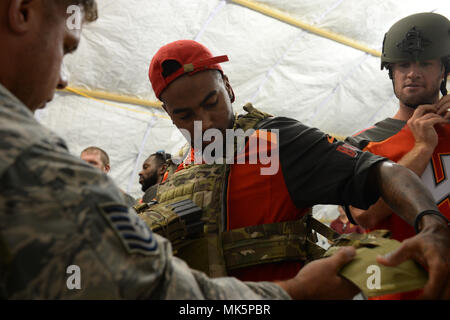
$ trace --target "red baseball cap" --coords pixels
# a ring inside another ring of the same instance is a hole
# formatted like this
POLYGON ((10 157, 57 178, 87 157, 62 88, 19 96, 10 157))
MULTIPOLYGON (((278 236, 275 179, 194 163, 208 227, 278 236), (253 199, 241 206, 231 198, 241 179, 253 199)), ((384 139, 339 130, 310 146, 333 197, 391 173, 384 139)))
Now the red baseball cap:
POLYGON ((226 55, 214 57, 208 48, 197 42, 192 40, 177 40, 179 41, 172 42, 160 48, 153 58, 150 65, 149 72, 149 78, 156 96, 159 100, 162 92, 169 84, 179 77, 185 74, 191 75, 204 70, 218 70, 223 73, 223 71, 219 63, 229 61, 228 57, 226 55), (176 60, 182 67, 165 78, 163 75, 163 69, 162 64, 168 60, 176 60))

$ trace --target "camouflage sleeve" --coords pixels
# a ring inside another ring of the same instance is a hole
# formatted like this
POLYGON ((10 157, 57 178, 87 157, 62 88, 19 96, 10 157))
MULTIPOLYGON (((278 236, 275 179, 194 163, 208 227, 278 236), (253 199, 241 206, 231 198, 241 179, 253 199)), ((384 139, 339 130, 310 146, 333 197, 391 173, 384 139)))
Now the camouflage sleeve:
POLYGON ((172 274, 165 289, 165 293, 163 297, 159 296, 155 298, 174 299, 211 299, 218 300, 231 299, 235 300, 248 299, 252 300, 263 299, 291 299, 289 295, 279 286, 270 282, 243 282, 233 277, 215 278, 210 278, 202 272, 197 271, 189 268, 184 261, 176 257, 172 257, 170 269, 172 274), (180 297, 181 292, 187 294, 180 297))
POLYGON ((243 283, 233 278, 219 279, 209 279, 203 274, 192 270, 182 261, 172 256, 171 246, 167 240, 152 233, 133 210, 128 209, 119 190, 107 176, 74 157, 70 156, 64 148, 51 145, 39 144, 26 149, 4 173, 0 180, 0 291, 3 298, 47 299, 232 299, 290 298, 278 285, 267 283, 243 283))

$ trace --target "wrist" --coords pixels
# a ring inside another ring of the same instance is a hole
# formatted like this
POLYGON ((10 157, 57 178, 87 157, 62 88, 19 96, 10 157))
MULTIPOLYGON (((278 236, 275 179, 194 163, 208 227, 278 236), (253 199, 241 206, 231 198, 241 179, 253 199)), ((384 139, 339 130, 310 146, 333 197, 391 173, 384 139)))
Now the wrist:
POLYGON ((414 226, 417 234, 425 229, 430 229, 434 230, 442 228, 449 228, 449 220, 443 215, 439 211, 433 210, 425 210, 418 215, 415 220, 415 224, 414 226))
POLYGON ((421 154, 425 155, 429 155, 431 156, 434 151, 435 147, 436 147, 437 143, 433 144, 434 143, 421 142, 417 142, 417 140, 413 148, 415 149, 421 154))
POLYGON ((303 287, 299 280, 295 277, 287 280, 281 281, 274 281, 274 283, 278 285, 287 292, 290 297, 294 300, 305 300, 308 298, 307 297, 302 289, 306 289, 304 285, 303 287))

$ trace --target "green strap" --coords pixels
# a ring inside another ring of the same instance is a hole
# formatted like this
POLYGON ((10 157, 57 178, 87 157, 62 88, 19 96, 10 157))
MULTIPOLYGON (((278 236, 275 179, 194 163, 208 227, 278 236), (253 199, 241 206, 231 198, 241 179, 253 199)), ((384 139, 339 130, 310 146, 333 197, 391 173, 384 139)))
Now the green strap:
POLYGON ((309 222, 311 229, 312 229, 320 234, 332 242, 342 235, 340 235, 340 234, 326 225, 316 219, 311 215, 309 215, 309 222))

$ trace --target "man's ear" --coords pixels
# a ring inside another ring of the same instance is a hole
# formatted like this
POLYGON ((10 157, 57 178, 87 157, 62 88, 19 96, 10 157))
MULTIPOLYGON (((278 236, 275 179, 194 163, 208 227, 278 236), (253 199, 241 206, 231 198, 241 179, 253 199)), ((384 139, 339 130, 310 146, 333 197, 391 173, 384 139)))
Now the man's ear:
POLYGON ((232 104, 235 100, 235 95, 228 78, 224 73, 222 76, 222 77, 227 91, 230 98, 232 104))
MULTIPOLYGON (((6 0, 9 1, 8 14, 8 25, 11 30, 16 33, 22 34, 28 31, 32 28, 34 28, 30 23, 31 19, 33 18, 36 13, 35 9, 38 1, 34 0, 6 0)), ((41 3, 40 5, 45 5, 41 3)))
POLYGON ((108 164, 106 165, 105 166, 105 170, 104 168, 105 173, 109 173, 110 169, 110 165, 108 164))
POLYGON ((165 162, 158 170, 158 174, 161 175, 163 175, 167 170, 168 166, 165 162))

